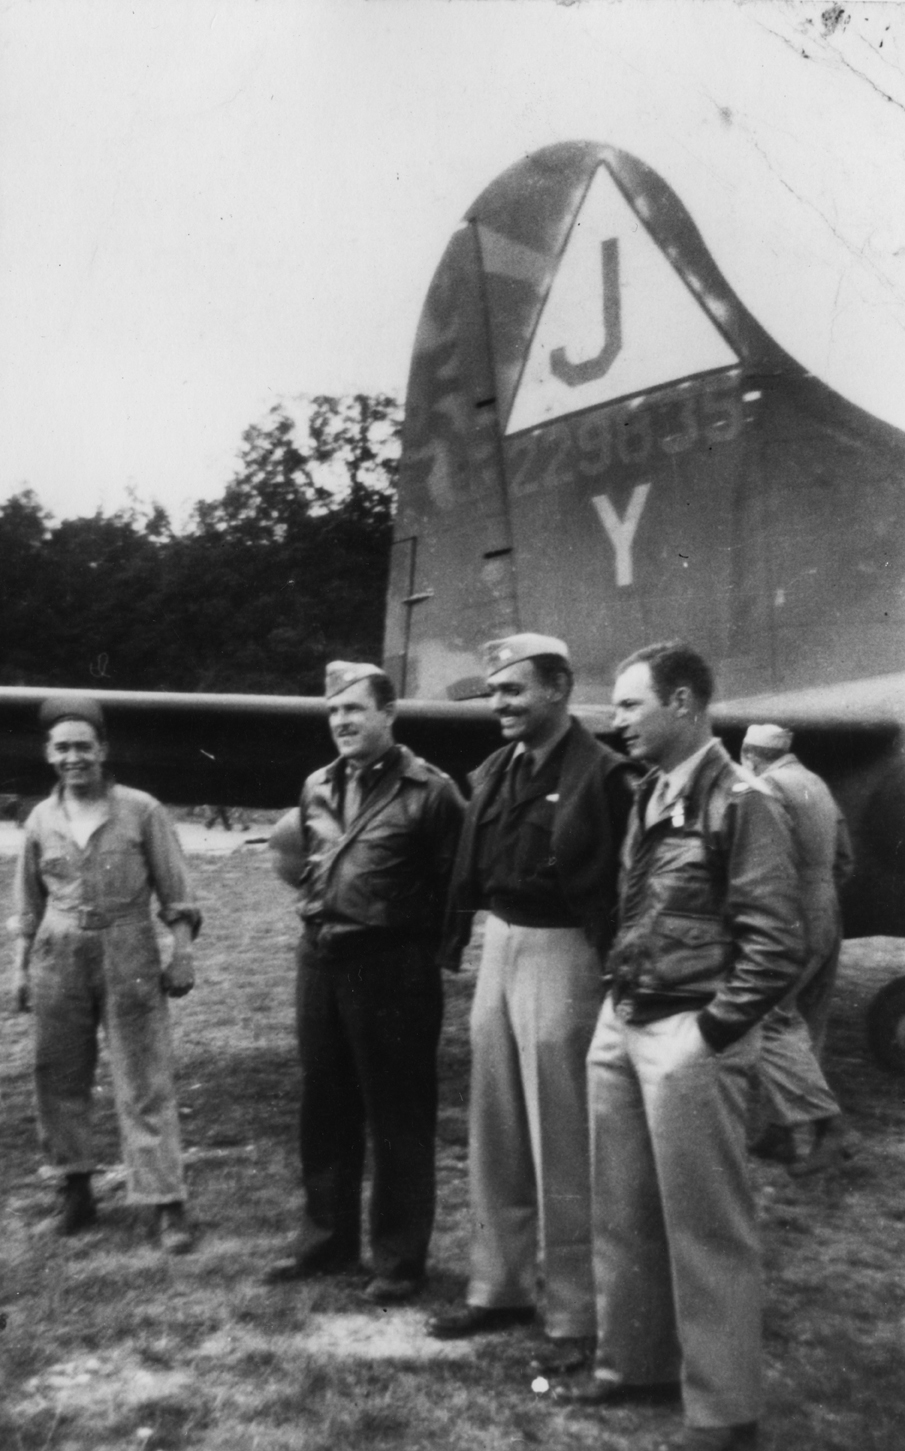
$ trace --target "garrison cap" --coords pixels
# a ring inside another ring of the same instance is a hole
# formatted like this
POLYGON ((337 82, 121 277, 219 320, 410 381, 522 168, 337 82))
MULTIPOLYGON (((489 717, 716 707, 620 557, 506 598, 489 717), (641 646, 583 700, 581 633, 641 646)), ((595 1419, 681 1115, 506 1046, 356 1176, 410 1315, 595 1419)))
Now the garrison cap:
POLYGON ((329 699, 362 680, 375 676, 382 676, 386 673, 379 667, 372 664, 357 662, 334 661, 327 664, 325 676, 325 697, 329 699))
POLYGON ((514 664, 540 656, 551 655, 561 658, 566 665, 570 664, 569 648, 561 639, 536 633, 526 632, 485 643, 482 649, 486 674, 492 675, 514 664))
POLYGON ((792 732, 775 724, 765 724, 749 725, 743 740, 743 746, 772 750, 787 751, 791 748, 793 738, 792 732))
POLYGON ((75 695, 49 697, 41 705, 39 711, 39 723, 47 732, 60 721, 66 719, 75 719, 84 721, 91 725, 101 737, 105 735, 105 721, 102 709, 98 702, 91 697, 75 695))

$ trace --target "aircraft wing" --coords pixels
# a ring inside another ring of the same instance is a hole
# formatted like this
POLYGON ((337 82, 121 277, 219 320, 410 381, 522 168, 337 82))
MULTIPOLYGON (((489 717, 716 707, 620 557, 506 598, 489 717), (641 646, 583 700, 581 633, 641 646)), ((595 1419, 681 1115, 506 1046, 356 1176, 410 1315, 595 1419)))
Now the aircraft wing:
POLYGON ((793 730, 795 754, 827 781, 847 817, 855 852, 856 872, 842 894, 843 917, 847 936, 905 935, 905 883, 903 879, 902 843, 905 838, 905 755, 903 749, 905 718, 905 673, 850 681, 838 684, 762 695, 718 704, 713 710, 714 722, 729 747, 737 749, 747 724, 772 722, 793 730))
POLYGON ((847 681, 837 684, 762 694, 718 704, 714 709, 714 721, 722 730, 741 729, 752 723, 779 723, 796 732, 819 733, 847 731, 885 736, 899 733, 905 723, 905 673, 847 681))
POLYGON ((0 686, 0 739, 3 764, 0 791, 30 797, 46 794, 55 779, 44 759, 42 734, 38 726, 38 706, 49 695, 92 695, 104 707, 110 740, 110 763, 113 773, 126 784, 143 789, 172 804, 216 803, 273 807, 292 804, 303 773, 330 758, 330 742, 323 700, 308 698, 153 692, 81 691, 0 686))
MULTIPOLYGON (((148 791, 171 804, 218 803, 276 809, 296 802, 303 777, 335 755, 327 726, 326 703, 322 698, 260 695, 56 690, 51 688, 0 687, 1 792, 28 798, 46 794, 54 779, 43 755, 43 738, 37 723, 39 704, 50 695, 91 695, 103 705, 108 725, 111 770, 125 783, 148 791)), ((479 701, 444 702, 400 701, 396 737, 460 780, 499 743, 499 733, 485 705, 479 701)))

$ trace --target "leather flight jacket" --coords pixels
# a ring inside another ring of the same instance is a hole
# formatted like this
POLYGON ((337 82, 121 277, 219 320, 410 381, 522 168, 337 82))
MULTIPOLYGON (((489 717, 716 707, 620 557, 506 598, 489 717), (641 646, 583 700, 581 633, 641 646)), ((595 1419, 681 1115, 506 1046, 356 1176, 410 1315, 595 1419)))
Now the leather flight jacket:
POLYGON ((450 777, 398 744, 372 770, 374 779, 356 817, 346 829, 343 822, 341 785, 343 762, 336 761, 307 777, 301 795, 301 827, 305 862, 300 881, 300 912, 311 938, 326 946, 367 933, 389 945, 417 937, 436 946, 465 804, 450 777))
POLYGON ((645 1022, 681 1011, 698 1010, 702 1035, 717 1052, 741 1037, 784 997, 803 968, 802 928, 792 840, 785 815, 765 787, 732 761, 716 740, 691 776, 679 798, 648 827, 644 819, 657 777, 653 772, 640 783, 625 842, 620 887, 620 928, 608 960, 617 1012, 628 1021, 645 1022))

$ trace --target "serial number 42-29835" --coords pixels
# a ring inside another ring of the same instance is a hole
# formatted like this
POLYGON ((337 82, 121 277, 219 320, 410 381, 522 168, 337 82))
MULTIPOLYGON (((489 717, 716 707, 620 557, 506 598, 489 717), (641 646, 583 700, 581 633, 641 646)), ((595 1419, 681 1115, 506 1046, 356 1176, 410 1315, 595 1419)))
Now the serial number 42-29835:
POLYGON ((619 472, 645 466, 657 453, 673 457, 701 444, 705 446, 727 443, 738 437, 746 422, 737 380, 732 377, 685 385, 680 392, 654 398, 640 406, 605 407, 570 419, 560 419, 507 440, 510 493, 515 497, 567 486, 583 480, 593 484, 615 467, 619 472))

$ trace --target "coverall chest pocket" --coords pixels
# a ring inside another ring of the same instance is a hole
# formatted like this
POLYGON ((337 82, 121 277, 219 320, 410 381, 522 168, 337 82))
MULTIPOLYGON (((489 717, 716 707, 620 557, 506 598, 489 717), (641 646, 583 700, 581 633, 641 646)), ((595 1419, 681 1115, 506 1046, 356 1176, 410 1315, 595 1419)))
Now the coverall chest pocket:
POLYGON ((99 905, 109 910, 113 910, 142 905, 149 892, 149 882, 147 864, 141 840, 130 838, 104 848, 98 853, 98 883, 99 905))
POLYGON ((78 873, 76 864, 69 859, 63 851, 52 851, 41 855, 40 863, 40 873, 42 878, 49 882, 60 884, 76 880, 78 873))

